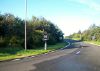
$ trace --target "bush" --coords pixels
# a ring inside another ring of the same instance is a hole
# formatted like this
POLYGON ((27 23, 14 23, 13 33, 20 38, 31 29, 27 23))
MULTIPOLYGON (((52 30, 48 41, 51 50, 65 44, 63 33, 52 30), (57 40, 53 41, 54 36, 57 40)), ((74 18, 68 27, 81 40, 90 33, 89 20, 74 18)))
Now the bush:
POLYGON ((9 44, 11 47, 16 47, 20 46, 20 42, 17 37, 14 36, 10 39, 9 44))
POLYGON ((9 41, 7 40, 5 39, 7 38, 0 37, 0 47, 3 48, 7 46, 9 41))
POLYGON ((43 46, 43 40, 42 42, 43 36, 43 32, 42 32, 39 30, 35 30, 32 35, 33 36, 28 36, 27 42, 27 46, 30 50, 32 48, 36 48, 42 46, 43 46))
POLYGON ((57 41, 53 36, 49 36, 48 44, 51 45, 53 45, 57 43, 57 41))

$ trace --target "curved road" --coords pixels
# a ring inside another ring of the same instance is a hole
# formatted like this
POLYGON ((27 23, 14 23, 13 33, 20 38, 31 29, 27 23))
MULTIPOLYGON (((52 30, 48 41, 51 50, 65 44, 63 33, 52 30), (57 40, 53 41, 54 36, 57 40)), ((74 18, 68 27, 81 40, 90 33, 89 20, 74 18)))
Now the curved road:
POLYGON ((50 54, 45 54, 34 57, 27 57, 20 60, 14 60, 10 61, 0 62, 0 71, 100 71, 100 47, 98 46, 93 45, 89 44, 86 44, 81 42, 68 39, 66 41, 70 42, 71 44, 71 45, 64 49, 49 53, 50 54))

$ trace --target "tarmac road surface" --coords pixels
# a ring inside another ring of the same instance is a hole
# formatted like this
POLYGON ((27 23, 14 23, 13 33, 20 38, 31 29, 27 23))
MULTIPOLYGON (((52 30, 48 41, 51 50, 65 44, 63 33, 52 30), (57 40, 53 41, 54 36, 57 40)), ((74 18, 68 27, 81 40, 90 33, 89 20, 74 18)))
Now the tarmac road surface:
POLYGON ((65 41, 71 42, 70 43, 71 45, 64 49, 49 53, 50 54, 44 54, 34 57, 28 57, 21 59, 20 59, 9 61, 0 62, 0 71, 100 71, 100 47, 98 46, 93 45, 80 42, 76 41, 74 41, 69 39, 65 41), (72 44, 75 43, 75 45, 72 44), (80 45, 81 43, 81 47, 80 45))

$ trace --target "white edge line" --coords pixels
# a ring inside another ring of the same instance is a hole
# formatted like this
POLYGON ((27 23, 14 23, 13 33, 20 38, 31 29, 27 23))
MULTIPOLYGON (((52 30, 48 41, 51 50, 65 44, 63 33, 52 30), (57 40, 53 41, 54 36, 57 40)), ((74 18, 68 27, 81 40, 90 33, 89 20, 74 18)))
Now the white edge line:
POLYGON ((22 59, 15 59, 11 61, 17 61, 22 59))
POLYGON ((34 57, 36 56, 32 56, 30 57, 34 57))
POLYGON ((44 53, 47 54, 49 53, 44 53))
POLYGON ((79 51, 77 52, 76 53, 76 54, 80 54, 80 51, 79 51))
POLYGON ((68 44, 68 45, 64 47, 66 47, 70 46, 70 43, 66 41, 68 44))
POLYGON ((60 49, 63 49, 67 47, 70 46, 70 42, 65 41, 69 44, 67 45, 63 48, 60 49))

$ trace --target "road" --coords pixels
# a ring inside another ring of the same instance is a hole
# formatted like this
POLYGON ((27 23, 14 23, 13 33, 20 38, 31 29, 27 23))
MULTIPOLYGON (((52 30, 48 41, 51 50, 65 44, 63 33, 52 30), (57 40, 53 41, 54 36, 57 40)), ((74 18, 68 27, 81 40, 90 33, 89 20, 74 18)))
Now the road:
POLYGON ((71 43, 71 45, 64 49, 49 53, 50 54, 44 54, 34 57, 27 57, 20 60, 14 60, 10 61, 0 62, 0 71, 100 71, 100 47, 98 46, 93 45, 89 44, 83 43, 76 41, 68 39, 69 40, 65 40, 71 43), (81 43, 81 47, 80 45, 81 43), (76 44, 73 44, 74 43, 76 44))

